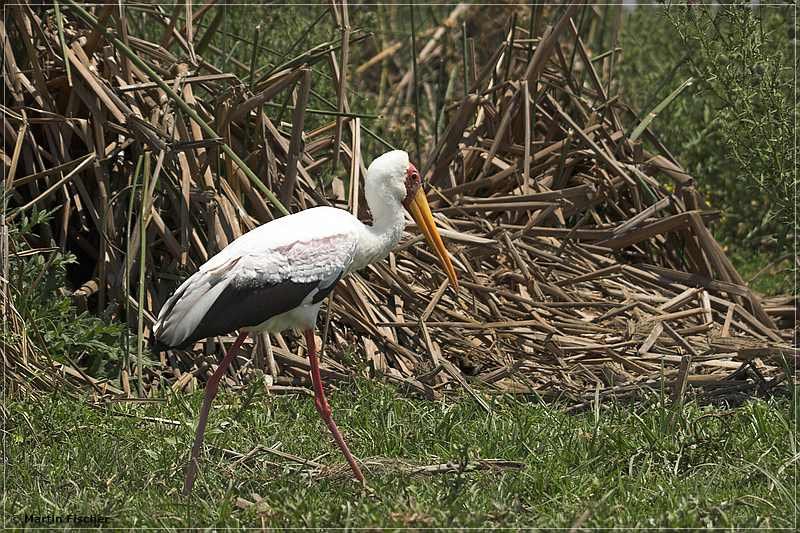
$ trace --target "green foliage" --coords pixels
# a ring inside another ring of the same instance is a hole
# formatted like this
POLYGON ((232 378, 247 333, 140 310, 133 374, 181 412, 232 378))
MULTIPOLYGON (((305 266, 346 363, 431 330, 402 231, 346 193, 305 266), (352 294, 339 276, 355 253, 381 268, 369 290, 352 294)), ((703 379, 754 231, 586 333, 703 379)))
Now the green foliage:
POLYGON ((744 247, 731 247, 729 254, 730 259, 736 266, 738 272, 753 290, 763 295, 775 295, 796 294, 794 279, 796 268, 792 257, 780 257, 776 259, 768 256, 762 255, 752 249, 744 247))
POLYGON ((767 207, 785 226, 781 238, 786 239, 794 208, 793 124, 797 112, 793 104, 793 83, 787 11, 766 8, 759 17, 751 8, 740 6, 725 6, 715 14, 707 7, 696 12, 690 9, 674 9, 668 12, 688 51, 689 64, 704 82, 703 90, 711 94, 718 105, 713 120, 733 160, 748 183, 757 186, 770 202, 767 207))
POLYGON ((641 115, 649 110, 689 76, 697 82, 659 115, 651 127, 699 183, 714 207, 724 210, 720 235, 727 242, 749 245, 768 244, 771 252, 789 252, 794 229, 795 185, 793 156, 795 109, 791 56, 792 7, 764 6, 758 10, 742 5, 704 6, 639 7, 627 18, 622 35, 624 58, 620 65, 619 79, 625 97, 641 115))
MULTIPOLYGON (((122 355, 120 340, 124 330, 123 324, 108 322, 85 311, 78 313, 66 291, 66 270, 68 265, 76 262, 74 255, 56 250, 32 250, 26 241, 26 237, 31 236, 35 228, 43 226, 49 217, 49 213, 34 211, 29 218, 23 218, 19 224, 11 227, 9 235, 11 253, 10 260, 10 289, 15 307, 25 324, 26 333, 55 360, 66 363, 71 360, 84 366, 87 373, 93 376, 117 375, 119 370, 116 366, 122 355)), ((4 343, 21 342, 19 332, 3 328, 4 343)))
POLYGON ((309 467, 266 452, 253 451, 257 446, 271 447, 328 465, 346 466, 307 396, 267 395, 259 382, 237 395, 221 394, 210 417, 200 474, 190 499, 179 495, 201 395, 169 395, 165 402, 114 403, 101 410, 63 397, 47 396, 38 401, 15 402, 7 407, 17 414, 7 426, 8 483, 3 496, 9 526, 17 526, 24 513, 64 515, 68 513, 109 515, 111 527, 431 527, 570 527, 581 521, 584 528, 619 527, 790 527, 797 507, 793 497, 796 454, 795 428, 789 399, 754 401, 734 411, 688 404, 680 413, 658 401, 635 407, 612 404, 572 416, 554 408, 506 397, 492 399, 493 414, 486 414, 474 401, 436 402, 403 398, 390 387, 361 381, 331 396, 332 411, 356 456, 363 460, 371 492, 364 492, 353 482, 309 472, 309 467), (524 463, 522 470, 462 472, 417 477, 401 472, 401 465, 461 464, 481 458, 499 458, 524 463), (259 505, 241 509, 236 506, 237 498, 254 501, 254 492, 264 499, 259 505))

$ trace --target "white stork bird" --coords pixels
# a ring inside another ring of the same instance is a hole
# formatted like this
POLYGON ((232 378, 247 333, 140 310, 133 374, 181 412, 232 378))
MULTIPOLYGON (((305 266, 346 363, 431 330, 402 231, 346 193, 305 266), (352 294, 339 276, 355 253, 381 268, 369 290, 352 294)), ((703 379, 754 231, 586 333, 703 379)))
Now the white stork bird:
POLYGON ((344 275, 385 258, 401 238, 405 225, 402 207, 407 209, 439 258, 452 285, 457 288, 456 274, 436 227, 421 184, 421 178, 406 152, 397 150, 386 153, 374 160, 368 169, 365 181, 365 193, 374 221, 372 226, 365 225, 347 211, 329 207, 317 207, 271 221, 241 236, 204 264, 175 291, 162 308, 153 329, 153 350, 185 347, 201 339, 226 334, 238 329, 240 333, 205 386, 205 395, 183 489, 185 496, 190 492, 197 472, 199 455, 210 406, 217 392, 219 381, 249 333, 276 332, 292 328, 303 330, 306 340, 316 407, 358 480, 363 483, 364 477, 333 420, 323 389, 313 331, 322 302, 344 275))

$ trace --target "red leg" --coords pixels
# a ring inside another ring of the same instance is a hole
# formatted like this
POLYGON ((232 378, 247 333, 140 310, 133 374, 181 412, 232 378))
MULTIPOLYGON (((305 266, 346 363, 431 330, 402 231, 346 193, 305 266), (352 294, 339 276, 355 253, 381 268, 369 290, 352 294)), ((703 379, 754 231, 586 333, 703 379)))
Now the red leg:
POLYGON ((198 465, 198 459, 202 446, 206 424, 211 404, 217 393, 219 383, 243 342, 249 334, 243 331, 228 350, 223 359, 214 373, 209 379, 205 387, 205 394, 201 410, 193 446, 189 463, 187 467, 185 481, 183 489, 183 495, 187 497, 190 493, 197 473, 198 465))
POLYGON ((311 374, 315 400, 315 405, 322 418, 350 466, 356 479, 363 484, 365 480, 361 471, 331 416, 331 410, 324 394, 320 371, 319 362, 316 353, 316 349, 314 335, 312 330, 305 330, 305 335, 311 369, 311 374))

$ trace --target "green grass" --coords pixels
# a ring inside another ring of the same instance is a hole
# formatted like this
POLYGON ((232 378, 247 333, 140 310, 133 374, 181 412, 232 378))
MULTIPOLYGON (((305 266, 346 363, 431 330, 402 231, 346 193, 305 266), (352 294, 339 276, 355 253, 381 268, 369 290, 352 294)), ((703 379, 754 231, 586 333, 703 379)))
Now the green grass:
POLYGON ((390 466, 365 468, 371 490, 366 492, 347 479, 309 475, 306 468, 271 454, 257 454, 244 463, 220 450, 224 448, 245 454, 258 445, 272 447, 329 465, 344 464, 307 396, 267 396, 258 385, 240 394, 222 394, 212 412, 200 476, 189 500, 178 495, 200 396, 170 396, 164 403, 118 404, 98 409, 57 394, 34 400, 9 400, 6 440, 6 526, 22 526, 22 515, 105 515, 113 527, 257 526, 290 527, 510 526, 569 527, 581 521, 585 527, 633 526, 650 527, 791 527, 797 509, 794 494, 797 453, 791 402, 785 398, 751 402, 733 411, 689 404, 671 427, 671 411, 654 399, 646 406, 609 405, 580 414, 567 414, 552 407, 505 398, 493 399, 494 414, 488 415, 471 401, 433 402, 404 398, 388 387, 360 381, 331 395, 335 415, 356 456, 362 459, 393 459, 418 465, 496 457, 525 463, 520 471, 454 473, 412 477, 390 466), (260 505, 241 510, 235 504, 238 496, 253 501, 252 492, 264 498, 260 505), (142 419, 147 416, 178 421, 177 426, 142 419))
POLYGON ((795 280, 795 269, 790 257, 777 257, 773 254, 760 253, 743 247, 731 247, 729 252, 731 260, 739 273, 753 290, 764 295, 783 295, 796 293, 795 280))

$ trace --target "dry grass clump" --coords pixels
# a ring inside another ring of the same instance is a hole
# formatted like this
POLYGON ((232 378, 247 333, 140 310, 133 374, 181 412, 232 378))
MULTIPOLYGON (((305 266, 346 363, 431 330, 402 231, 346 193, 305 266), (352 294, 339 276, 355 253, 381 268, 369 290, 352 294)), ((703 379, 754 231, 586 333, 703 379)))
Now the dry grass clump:
MULTIPOLYGON (((462 22, 481 24, 479 9, 460 5, 415 43, 413 60, 381 77, 394 88, 383 102, 384 120, 414 124, 421 169, 430 185, 429 198, 463 283, 455 294, 418 236, 404 241, 389 259, 341 282, 325 324, 327 375, 376 374, 430 397, 462 388, 489 409, 480 391, 530 393, 582 403, 596 396, 634 394, 644 386, 672 385, 679 400, 690 385, 715 395, 765 390, 781 380, 783 361, 797 359, 792 343, 794 301, 788 298, 763 299, 749 289, 706 227, 718 214, 707 208, 689 176, 643 124, 630 133, 622 124, 628 109, 608 92, 614 53, 598 59, 578 36, 579 4, 571 4, 553 25, 513 18, 486 62, 462 32, 462 22), (432 83, 421 71, 437 61, 444 66, 443 84, 432 83)), ((228 338, 198 344, 191 353, 161 354, 160 364, 145 367, 144 340, 158 310, 180 279, 243 233, 290 210, 332 204, 367 216, 360 192, 366 162, 361 152, 365 136, 377 137, 348 106, 348 76, 376 76, 371 70, 403 53, 408 42, 392 42, 359 64, 351 63, 352 48, 366 36, 350 28, 346 8, 334 7, 341 34, 260 75, 242 79, 203 60, 193 28, 162 17, 163 37, 150 43, 130 33, 125 14, 113 6, 98 7, 92 14, 68 1, 69 10, 38 12, 28 6, 10 7, 17 47, 2 27, 10 101, 4 111, 9 153, 4 159, 11 221, 30 208, 55 209, 52 242, 77 252, 88 275, 74 297, 102 314, 126 321, 138 332, 138 344, 119 372, 122 394, 149 394, 156 387, 191 388, 204 378, 228 338), (312 130, 305 127, 313 68, 329 68, 338 99, 328 123, 312 130), (321 178, 337 158, 347 169, 323 184, 321 178)), ((306 381, 307 365, 292 335, 277 335, 234 363, 229 378, 236 384, 262 368, 275 391, 306 381)))

